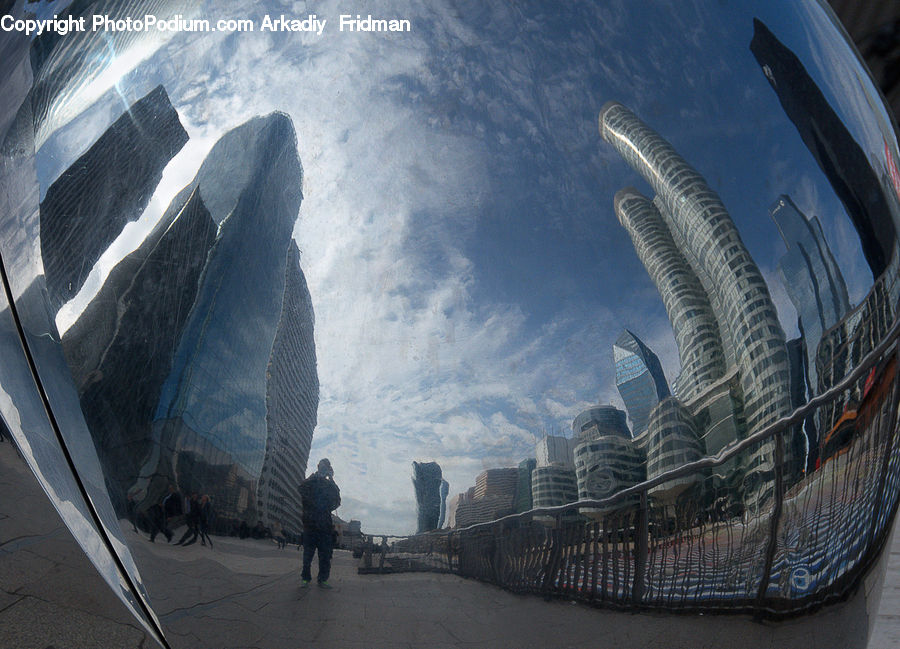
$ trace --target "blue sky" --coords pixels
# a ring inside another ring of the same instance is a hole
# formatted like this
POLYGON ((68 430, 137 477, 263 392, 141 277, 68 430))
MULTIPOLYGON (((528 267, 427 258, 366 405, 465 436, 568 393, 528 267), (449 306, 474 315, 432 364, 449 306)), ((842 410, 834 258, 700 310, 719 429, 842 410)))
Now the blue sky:
MULTIPOLYGON (((830 66, 817 78, 848 120, 864 115, 865 98, 848 86, 847 49, 821 40, 826 27, 817 17, 798 28, 793 16, 808 9, 778 0, 748 10, 743 2, 678 3, 675 9, 642 2, 501 3, 408 1, 367 3, 367 14, 411 18, 410 34, 341 34, 335 30, 339 13, 351 11, 341 2, 271 2, 269 13, 315 14, 330 20, 322 37, 292 34, 206 34, 171 40, 41 150, 41 163, 47 182, 113 120, 123 106, 163 82, 192 140, 169 166, 146 214, 121 236, 88 284, 98 286, 107 269, 151 228, 175 193, 190 181, 212 144, 225 131, 258 114, 282 109, 294 119, 304 171, 304 200, 294 232, 315 309, 321 400, 310 463, 330 456, 345 498, 339 515, 363 520, 364 531, 411 532, 415 525, 411 461, 438 461, 454 495, 467 489, 483 468, 512 465, 529 456, 543 431, 565 431, 582 408, 599 401, 621 404, 613 383, 612 343, 627 326, 658 354, 671 382, 678 372, 674 339, 658 295, 611 210, 613 194, 626 185, 650 189, 597 134, 597 112, 611 98, 625 104, 668 140, 718 190, 766 278, 789 336, 796 317, 774 270, 784 250, 767 210, 780 193, 789 193, 802 211, 819 216, 855 302, 872 282, 849 223, 748 49, 756 16, 804 60, 830 66)), ((223 10, 211 2, 200 13, 209 17, 256 17, 266 13, 255 3, 223 10)), ((878 153, 877 119, 853 131, 878 153)))

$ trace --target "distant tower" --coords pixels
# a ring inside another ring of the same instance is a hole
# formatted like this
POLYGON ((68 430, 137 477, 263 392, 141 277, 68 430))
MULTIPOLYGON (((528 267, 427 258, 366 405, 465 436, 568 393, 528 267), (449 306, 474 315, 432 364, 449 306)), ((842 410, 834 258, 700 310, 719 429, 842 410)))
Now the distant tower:
POLYGON ((422 463, 418 462, 413 462, 414 475, 412 480, 415 492, 417 508, 417 533, 421 533, 436 529, 440 520, 442 472, 440 466, 435 462, 422 463))
POLYGON ((770 208, 770 213, 780 232, 787 248, 787 253, 778 264, 787 292, 799 315, 801 328, 806 348, 806 366, 810 385, 813 390, 817 383, 815 364, 815 354, 824 331, 838 323, 850 309, 846 285, 825 238, 817 217, 807 219, 787 195, 781 195, 770 208))
POLYGON ((800 136, 843 204, 859 236, 863 252, 875 279, 882 275, 896 248, 896 227, 884 188, 877 177, 865 152, 830 105, 819 87, 809 74, 796 54, 779 41, 764 23, 754 18, 754 34, 750 45, 750 49, 777 96, 787 117, 793 122, 800 136))
POLYGON ((669 395, 668 386, 658 358, 639 338, 626 329, 619 337, 613 347, 616 372, 616 386, 624 402, 632 423, 632 435, 636 436, 646 429, 650 412, 657 403, 669 395))

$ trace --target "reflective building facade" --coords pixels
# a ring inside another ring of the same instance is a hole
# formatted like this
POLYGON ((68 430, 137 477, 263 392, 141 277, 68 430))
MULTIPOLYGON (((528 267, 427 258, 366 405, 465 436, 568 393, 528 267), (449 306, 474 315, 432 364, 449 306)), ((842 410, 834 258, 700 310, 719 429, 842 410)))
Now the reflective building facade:
MULTIPOLYGON (((711 279, 717 300, 710 300, 719 328, 732 332, 731 349, 725 348, 725 358, 739 367, 745 400, 744 411, 749 429, 755 430, 787 413, 791 409, 787 389, 789 380, 784 335, 764 280, 721 200, 700 175, 662 138, 622 105, 613 102, 605 106, 600 114, 600 133, 655 190, 663 207, 661 212, 670 231, 676 231, 684 242, 680 249, 711 279)), ((672 324, 675 330, 695 327, 692 314, 685 321, 672 324)))
POLYGON ((302 526, 300 501, 297 487, 305 475, 314 430, 316 425, 319 393, 314 336, 314 316, 311 298, 300 264, 300 255, 295 245, 290 245, 285 266, 285 284, 281 316, 277 327, 267 370, 266 409, 267 436, 265 456, 259 480, 258 495, 258 508, 265 524, 270 525, 278 521, 283 528, 290 530, 300 530, 302 526))
POLYGON ((783 195, 770 207, 770 214, 777 225, 788 251, 778 264, 787 291, 798 313, 799 323, 806 349, 808 381, 813 393, 817 384, 815 368, 815 353, 824 332, 836 324, 849 310, 849 300, 844 279, 825 238, 818 217, 807 219, 788 196, 783 195))
POLYGON ((609 405, 595 405, 582 412, 573 420, 572 427, 575 440, 581 440, 588 437, 595 437, 609 435, 615 435, 630 439, 631 435, 626 422, 626 412, 609 405))
POLYGON ((781 106, 840 199, 855 229, 873 277, 880 277, 893 257, 897 243, 895 197, 883 185, 862 148, 830 104, 797 55, 782 43, 762 20, 753 19, 754 31, 750 49, 779 100, 781 106))
POLYGON ((440 466, 435 462, 422 463, 413 461, 413 476, 412 480, 415 492, 418 518, 417 534, 439 528, 442 498, 441 497, 442 474, 440 466))
POLYGON ((188 137, 163 87, 159 86, 128 108, 81 157, 50 186, 41 204, 41 242, 47 288, 53 308, 57 309, 77 294, 93 266, 126 223, 136 220, 147 205, 166 165, 187 142, 188 137))
POLYGON ((563 505, 578 500, 578 490, 575 470, 561 466, 538 466, 532 473, 532 499, 535 508, 563 505))
POLYGON ((636 436, 645 430, 651 410, 659 401, 669 395, 668 386, 658 358, 647 346, 630 331, 625 330, 619 337, 613 347, 613 352, 616 370, 616 386, 624 402, 632 424, 632 435, 636 436))
POLYGON ((691 649, 727 640, 736 649, 866 646, 900 504, 897 344, 900 153, 891 115, 832 16, 815 2, 622 3, 593 0, 466 3, 442 0, 404 4, 410 31, 375 34, 382 9, 346 30, 330 8, 263 0, 239 0, 226 16, 213 0, 7 0, 0 37, 0 483, 3 591, 0 647, 212 648, 448 645, 691 649), (316 459, 329 457, 342 503, 328 515, 339 534, 329 592, 300 585, 298 548, 306 538, 297 487, 316 459), (305 33, 277 29, 281 17, 308 21, 305 33), (410 486, 410 462, 417 457, 427 462, 410 486))
POLYGON ((616 194, 614 206, 617 217, 628 232, 637 253, 654 282, 666 308, 677 342, 682 371, 675 382, 675 393, 682 398, 690 398, 724 373, 725 356, 717 322, 708 296, 697 275, 678 248, 659 211, 653 203, 632 188, 626 188, 616 194))

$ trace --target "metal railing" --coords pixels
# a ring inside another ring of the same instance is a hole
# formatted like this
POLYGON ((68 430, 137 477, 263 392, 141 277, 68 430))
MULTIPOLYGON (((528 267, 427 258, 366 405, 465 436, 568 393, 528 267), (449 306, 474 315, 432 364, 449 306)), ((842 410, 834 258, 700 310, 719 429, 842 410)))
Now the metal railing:
POLYGON ((601 500, 584 500, 556 507, 540 508, 463 528, 370 543, 362 556, 367 572, 421 570, 441 571, 492 583, 514 592, 566 598, 618 609, 745 612, 774 617, 797 614, 850 595, 883 550, 898 506, 900 483, 900 443, 897 418, 900 387, 896 371, 900 325, 898 321, 845 378, 801 408, 717 454, 677 468, 601 500), (734 485, 718 480, 715 470, 730 460, 773 442, 775 459, 767 498, 755 508, 734 507, 734 485), (835 413, 816 470, 803 474, 784 461, 786 448, 803 421, 820 410, 835 413), (695 477, 704 498, 683 497, 675 502, 656 502, 654 488, 684 477, 695 477), (833 404, 846 401, 849 393, 860 397, 857 408, 838 417, 833 404))

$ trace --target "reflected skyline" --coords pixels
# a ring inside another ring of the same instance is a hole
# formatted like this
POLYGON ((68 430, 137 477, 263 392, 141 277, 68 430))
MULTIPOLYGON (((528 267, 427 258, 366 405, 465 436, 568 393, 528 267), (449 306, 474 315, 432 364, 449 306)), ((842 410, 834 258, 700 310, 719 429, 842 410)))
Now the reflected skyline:
MULTIPOLYGON (((856 605, 897 509, 898 462, 896 357, 900 206, 895 137, 863 68, 819 6, 766 0, 752 5, 701 0, 675 5, 577 0, 561 5, 374 0, 371 12, 403 11, 413 29, 402 33, 191 32, 116 35, 0 33, 0 50, 12 63, 0 71, 0 248, 7 309, 0 309, 0 342, 10 360, 0 370, 0 411, 23 459, 77 541, 124 605, 173 647, 215 641, 204 630, 212 619, 229 644, 279 644, 270 613, 291 623, 320 618, 330 595, 301 588, 285 545, 314 543, 326 576, 331 544, 337 544, 335 598, 355 607, 351 556, 365 573, 434 570, 449 578, 468 577, 521 592, 622 609, 808 617, 840 598, 856 605), (299 497, 299 485, 312 466, 322 466, 319 487, 299 497)), ((17 2, 12 10, 171 14, 184 0, 17 2)), ((274 0, 237 0, 228 11, 252 21, 289 9, 274 0)), ((315 11, 328 20, 344 9, 338 0, 321 0, 315 11)), ((191 14, 218 17, 220 2, 191 3, 191 14)), ((415 589, 409 580, 377 580, 392 609, 391 587, 415 589)), ((27 512, 3 519, 20 536, 30 523, 27 512)))
MULTIPOLYGON (((483 64, 484 50, 469 51, 451 43, 452 26, 436 24, 412 35, 399 50, 378 41, 340 38, 299 44, 273 35, 282 53, 304 63, 280 76, 252 64, 263 56, 222 35, 188 35, 186 52, 164 44, 156 59, 177 62, 184 74, 165 85, 191 139, 167 170, 151 203, 169 205, 161 196, 184 186, 219 136, 242 120, 275 109, 288 110, 298 132, 298 147, 305 166, 305 198, 294 232, 317 317, 316 349, 321 383, 321 403, 310 455, 329 457, 360 480, 345 487, 343 516, 395 533, 415 529, 415 499, 407 479, 409 461, 439 461, 454 493, 460 493, 485 468, 516 465, 531 454, 543 431, 567 430, 576 413, 597 402, 625 406, 616 389, 610 350, 621 327, 629 327, 657 353, 671 385, 679 372, 678 351, 661 305, 637 258, 607 251, 631 249, 609 206, 613 192, 637 180, 613 153, 599 148, 594 122, 597 109, 608 96, 630 101, 635 89, 618 92, 601 55, 559 77, 564 61, 577 58, 574 45, 535 67, 534 99, 500 79, 516 63, 514 53, 497 52, 490 67, 483 64), (327 99, 312 96, 313 81, 350 50, 362 59, 385 56, 359 88, 343 87, 341 119, 335 119, 327 99), (428 74, 444 75, 446 65, 470 71, 472 91, 496 90, 496 116, 452 82, 428 85, 428 74), (365 117, 396 113, 408 116, 406 131, 394 139, 365 128, 365 117), (234 79, 210 90, 198 81, 202 67, 217 71, 223 62, 235 69, 234 79), (613 281, 622 267, 637 287, 611 310, 613 281), (598 89, 564 107, 556 97, 574 79, 598 89), (522 143, 517 180, 506 171, 512 163, 505 141, 522 143), (451 44, 441 59, 424 43, 443 34, 451 44), (540 115, 544 105, 554 120, 497 117, 523 114, 540 115), (385 189, 376 193, 360 190, 360 178, 385 189), (446 107, 453 98, 464 108, 449 114, 446 107), (218 101, 234 100, 229 112, 218 101), (251 102, 244 87, 256 89, 251 102)), ((734 75, 688 80, 680 70, 658 89, 678 99, 679 109, 662 114, 661 132, 678 132, 686 114, 739 115, 780 108, 749 49, 752 20, 733 7, 671 17, 680 25, 701 24, 726 18, 736 23, 712 49, 734 59, 734 75), (741 90, 747 107, 720 103, 741 90)), ((718 165, 734 149, 774 161, 806 148, 791 127, 773 131, 772 138, 784 137, 783 151, 760 151, 755 123, 735 118, 715 132, 699 131, 676 146, 694 165, 718 165), (725 142, 718 149, 704 145, 711 137, 725 142)), ((556 23, 548 18, 548 33, 523 35, 523 48, 542 51, 574 16, 603 24, 606 52, 635 50, 608 25, 635 20, 630 14, 615 21, 608 9, 577 5, 556 23)), ((822 220, 827 239, 839 241, 840 223, 813 161, 779 182, 787 189, 803 186, 802 199, 826 206, 822 220)), ((766 229, 756 226, 763 212, 742 207, 732 214, 771 287, 778 262, 766 229)), ((716 187, 730 206, 736 193, 768 208, 773 196, 741 183, 773 182, 744 172, 735 159, 716 187)), ((48 158, 76 149, 74 128, 49 137, 37 167, 53 176, 48 158)), ((489 7, 475 29, 487 44, 512 20, 503 8, 489 7)), ((857 256, 842 243, 834 254, 849 269, 848 286, 855 300, 866 290, 853 271, 857 256)), ((665 60, 631 56, 620 64, 638 76, 657 75, 665 60)), ((793 305, 781 288, 772 291, 785 331, 794 327, 793 305)), ((129 77, 126 92, 156 80, 152 63, 129 77)), ((110 92, 99 103, 95 116, 122 99, 110 92)), ((787 39, 815 48, 789 29, 787 39)), ((140 221, 154 218, 152 204, 140 221)), ((652 37, 636 33, 639 44, 652 37)), ((690 61, 693 44, 683 46, 690 61)))

